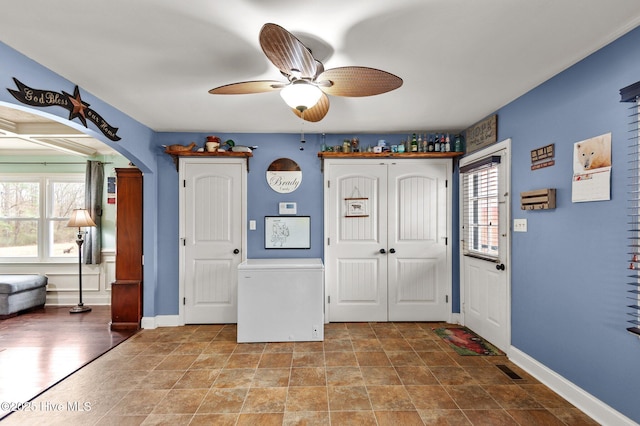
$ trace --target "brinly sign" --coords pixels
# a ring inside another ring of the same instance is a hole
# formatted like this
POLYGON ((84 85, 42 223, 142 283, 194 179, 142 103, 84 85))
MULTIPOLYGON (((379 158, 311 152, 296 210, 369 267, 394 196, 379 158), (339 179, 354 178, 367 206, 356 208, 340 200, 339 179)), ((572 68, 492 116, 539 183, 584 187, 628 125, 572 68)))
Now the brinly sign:
POLYGON ((90 105, 82 100, 80 94, 77 84, 72 95, 64 91, 60 93, 52 91, 34 89, 25 85, 15 78, 13 78, 18 90, 6 89, 19 101, 30 106, 39 107, 59 106, 69 110, 69 121, 78 118, 86 128, 87 126, 87 119, 94 123, 103 134, 112 141, 118 141, 122 138, 116 135, 118 129, 110 125, 99 114, 89 107, 90 105))

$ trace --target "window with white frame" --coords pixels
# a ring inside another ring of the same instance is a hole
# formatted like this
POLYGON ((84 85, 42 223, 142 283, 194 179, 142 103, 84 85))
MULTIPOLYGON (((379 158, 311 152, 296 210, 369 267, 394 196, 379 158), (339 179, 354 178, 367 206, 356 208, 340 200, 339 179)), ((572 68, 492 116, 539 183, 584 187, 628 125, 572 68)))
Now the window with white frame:
POLYGON ((75 241, 77 230, 66 226, 73 209, 84 208, 84 174, 58 174, 38 175, 17 174, 13 175, 0 175, 0 262, 45 262, 64 261, 64 259, 77 259, 78 249, 75 241))
POLYGON ((500 156, 491 156, 460 168, 463 194, 462 205, 462 226, 463 230, 462 243, 463 254, 493 260, 498 259, 500 254, 499 247, 499 213, 498 184, 500 156))

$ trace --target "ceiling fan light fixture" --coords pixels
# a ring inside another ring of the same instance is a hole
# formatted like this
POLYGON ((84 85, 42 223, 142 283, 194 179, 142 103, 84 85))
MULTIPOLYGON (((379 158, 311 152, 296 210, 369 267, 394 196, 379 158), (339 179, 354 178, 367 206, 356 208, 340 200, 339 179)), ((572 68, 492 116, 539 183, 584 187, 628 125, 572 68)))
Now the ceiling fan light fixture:
POLYGON ((287 105, 302 112, 307 109, 311 108, 317 104, 322 95, 322 91, 316 86, 304 80, 296 80, 289 85, 283 88, 280 92, 281 96, 287 105))

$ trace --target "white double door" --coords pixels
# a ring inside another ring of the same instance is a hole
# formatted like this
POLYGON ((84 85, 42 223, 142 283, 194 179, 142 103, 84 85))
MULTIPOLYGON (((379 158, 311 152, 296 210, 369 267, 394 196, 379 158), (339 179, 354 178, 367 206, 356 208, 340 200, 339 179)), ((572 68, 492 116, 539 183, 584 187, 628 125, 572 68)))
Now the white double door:
POLYGON ((450 188, 446 185, 452 170, 450 160, 429 159, 425 160, 359 160, 325 160, 325 271, 327 294, 326 312, 330 321, 442 321, 450 318, 451 258, 449 235, 450 188))
POLYGON ((237 267, 245 258, 246 237, 243 225, 246 219, 246 161, 242 159, 181 158, 179 163, 180 173, 180 236, 180 314, 185 324, 219 323, 237 323, 237 267))

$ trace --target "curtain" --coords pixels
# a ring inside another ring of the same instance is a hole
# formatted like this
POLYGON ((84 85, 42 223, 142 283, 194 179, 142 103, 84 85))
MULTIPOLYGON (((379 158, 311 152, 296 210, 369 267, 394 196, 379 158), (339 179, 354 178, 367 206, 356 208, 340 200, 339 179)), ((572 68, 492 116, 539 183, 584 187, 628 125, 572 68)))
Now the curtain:
POLYGON ((83 248, 83 262, 86 264, 101 264, 101 227, 102 203, 104 180, 104 176, 103 163, 98 161, 87 161, 85 180, 85 207, 89 212, 97 227, 88 228, 88 231, 83 248))

